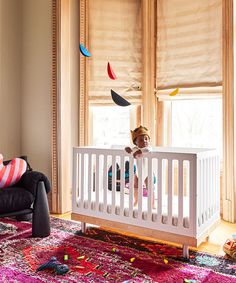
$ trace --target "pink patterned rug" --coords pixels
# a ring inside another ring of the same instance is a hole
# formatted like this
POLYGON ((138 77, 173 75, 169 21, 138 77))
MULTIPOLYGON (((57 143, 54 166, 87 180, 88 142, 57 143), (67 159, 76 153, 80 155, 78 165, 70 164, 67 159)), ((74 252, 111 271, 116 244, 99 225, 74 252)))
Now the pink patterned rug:
POLYGON ((67 283, 76 282, 92 282, 96 283, 103 282, 116 282, 123 283, 142 282, 149 283, 153 282, 166 283, 170 282, 177 283, 187 282, 192 283, 196 282, 227 283, 236 282, 236 262, 231 261, 220 257, 216 257, 206 254, 191 252, 189 261, 182 258, 182 250, 176 247, 143 240, 105 231, 94 227, 90 227, 84 236, 80 231, 80 227, 79 223, 55 218, 51 218, 51 225, 52 231, 50 236, 46 238, 31 238, 31 224, 26 222, 19 223, 9 219, 0 219, 0 282, 15 282, 30 283, 45 282, 50 283, 62 282, 67 283), (49 260, 52 256, 56 257, 59 262, 68 266, 69 271, 63 275, 57 275, 54 268, 36 271, 38 267, 49 260))

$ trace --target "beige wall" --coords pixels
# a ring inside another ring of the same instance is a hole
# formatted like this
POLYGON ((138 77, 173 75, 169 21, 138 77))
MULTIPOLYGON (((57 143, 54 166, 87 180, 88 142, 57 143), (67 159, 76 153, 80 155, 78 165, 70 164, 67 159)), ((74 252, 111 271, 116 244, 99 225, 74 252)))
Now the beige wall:
MULTIPOLYGON (((1 117, 5 117, 0 122, 0 152, 4 154, 5 158, 11 158, 22 154, 27 155, 31 165, 35 170, 44 172, 51 181, 52 149, 52 43, 52 0, 0 0, 0 93, 1 117)), ((72 147, 78 145, 78 111, 79 71, 79 0, 68 0, 68 7, 66 23, 64 27, 68 38, 64 51, 66 55, 62 64, 63 70, 61 80, 61 91, 58 98, 58 127, 59 167, 59 211, 64 212, 71 210, 72 164, 72 147)))
POLYGON ((0 152, 7 158, 11 158, 22 154, 27 155, 30 163, 35 170, 42 171, 51 179, 51 130, 52 126, 51 119, 51 71, 52 53, 51 12, 52 14, 51 0, 0 0, 0 105, 1 109, 0 132, 0 152))
POLYGON ((0 107, 1 111, 0 126, 0 153, 2 153, 5 159, 9 159, 21 155, 21 135, 20 131, 21 119, 21 105, 20 101, 21 97, 21 36, 22 33, 21 28, 21 8, 20 1, 16 0, 0 0, 0 107))

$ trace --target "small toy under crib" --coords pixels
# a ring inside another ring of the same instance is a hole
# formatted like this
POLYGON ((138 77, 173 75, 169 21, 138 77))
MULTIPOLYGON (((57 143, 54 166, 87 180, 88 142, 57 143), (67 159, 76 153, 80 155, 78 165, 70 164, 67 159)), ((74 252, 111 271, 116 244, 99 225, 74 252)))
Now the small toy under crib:
POLYGON ((138 205, 134 208, 134 178, 135 170, 138 170, 138 176, 142 176, 142 167, 138 163, 142 159, 135 159, 122 149, 114 148, 76 147, 73 150, 73 183, 72 206, 72 219, 82 222, 82 231, 86 230, 86 223, 107 227, 140 235, 183 245, 183 256, 188 258, 189 246, 196 247, 209 236, 209 234, 219 222, 220 218, 220 162, 218 152, 212 149, 191 149, 158 147, 146 154, 148 166, 148 188, 143 188, 144 180, 138 177, 138 205), (155 183, 153 175, 156 179, 155 183))

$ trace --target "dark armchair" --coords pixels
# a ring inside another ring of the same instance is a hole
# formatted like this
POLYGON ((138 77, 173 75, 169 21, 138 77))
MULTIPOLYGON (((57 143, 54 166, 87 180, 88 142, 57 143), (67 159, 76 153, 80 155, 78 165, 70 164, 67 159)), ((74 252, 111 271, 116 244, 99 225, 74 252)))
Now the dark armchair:
POLYGON ((42 173, 35 171, 27 170, 22 176, 19 182, 13 186, 2 189, 0 189, 0 218, 5 217, 10 217, 15 216, 18 221, 32 219, 32 237, 46 237, 50 235, 50 221, 48 203, 47 195, 51 189, 49 181, 47 177, 42 173))

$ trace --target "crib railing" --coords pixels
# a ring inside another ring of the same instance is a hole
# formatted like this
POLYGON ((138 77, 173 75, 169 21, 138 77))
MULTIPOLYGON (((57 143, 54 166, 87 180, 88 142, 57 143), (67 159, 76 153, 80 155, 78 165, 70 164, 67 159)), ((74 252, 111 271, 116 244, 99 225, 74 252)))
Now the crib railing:
POLYGON ((155 148, 153 152, 147 153, 148 173, 148 188, 146 197, 143 196, 143 183, 141 159, 136 160, 122 149, 110 149, 87 147, 73 148, 73 213, 110 220, 122 223, 134 225, 187 236, 196 237, 202 233, 208 227, 210 222, 219 218, 219 158, 215 150, 193 149, 189 150, 169 148, 155 148), (138 172, 138 202, 137 207, 134 207, 134 171, 135 165, 138 172), (129 183, 127 189, 127 183, 125 177, 125 162, 129 161, 129 183), (108 190, 108 172, 109 168, 111 169, 112 187, 111 191, 108 190), (120 180, 117 181, 117 166, 119 166, 120 180), (120 190, 116 191, 118 181, 120 190), (154 185, 154 175, 157 180, 154 185), (154 203, 153 200, 153 190, 154 192, 154 203))

